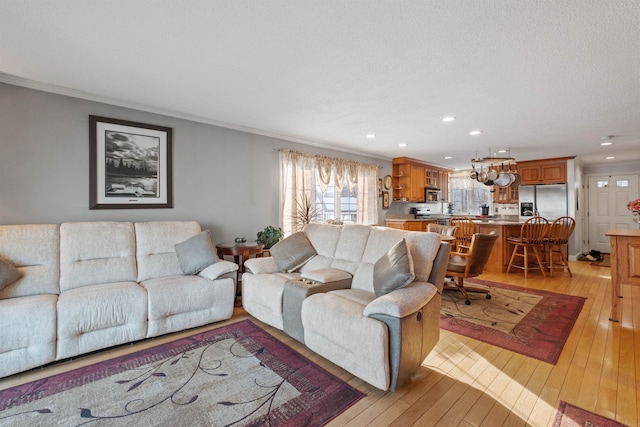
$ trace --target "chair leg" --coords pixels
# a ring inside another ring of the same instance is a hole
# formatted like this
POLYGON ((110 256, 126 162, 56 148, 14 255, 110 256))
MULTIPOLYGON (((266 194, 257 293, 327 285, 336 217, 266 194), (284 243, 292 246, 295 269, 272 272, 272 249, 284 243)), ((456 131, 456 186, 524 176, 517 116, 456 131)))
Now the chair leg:
POLYGON ((546 275, 543 264, 541 259, 540 252, 539 252, 537 247, 536 246, 532 246, 534 253, 538 263, 539 268, 542 273, 543 277, 546 278, 546 275))
POLYGON ((512 253, 507 270, 506 272, 509 273, 514 261, 518 247, 517 243, 516 245, 515 243, 514 246, 512 253))

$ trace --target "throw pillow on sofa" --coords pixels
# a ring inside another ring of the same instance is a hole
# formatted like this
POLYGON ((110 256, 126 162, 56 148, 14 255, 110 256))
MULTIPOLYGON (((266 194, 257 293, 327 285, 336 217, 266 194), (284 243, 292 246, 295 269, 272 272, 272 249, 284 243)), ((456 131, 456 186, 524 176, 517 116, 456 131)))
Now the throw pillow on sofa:
POLYGON ((12 264, 5 260, 0 258, 0 290, 1 290, 18 280, 22 275, 20 271, 15 268, 12 264))
POLYGON ((373 281, 374 292, 377 297, 387 294, 412 282, 415 277, 412 259, 404 238, 397 243, 384 255, 374 264, 373 281))
POLYGON ((205 230, 200 233, 191 237, 184 241, 179 243, 174 246, 181 269, 184 273, 189 275, 198 273, 207 267, 217 262, 218 260, 214 245, 212 241, 211 235, 209 230, 205 230))
POLYGON ((270 248, 270 252, 280 271, 291 272, 299 268, 311 258, 317 254, 316 250, 308 239, 305 232, 301 231, 290 235, 270 248))

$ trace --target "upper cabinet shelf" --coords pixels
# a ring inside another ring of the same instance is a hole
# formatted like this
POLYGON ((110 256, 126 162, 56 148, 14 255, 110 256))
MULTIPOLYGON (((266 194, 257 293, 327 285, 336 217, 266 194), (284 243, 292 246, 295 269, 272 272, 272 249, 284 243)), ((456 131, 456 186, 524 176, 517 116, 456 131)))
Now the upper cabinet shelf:
POLYGON ((393 190, 392 201, 419 202, 425 202, 425 187, 440 188, 441 199, 446 199, 448 190, 448 174, 450 170, 439 167, 414 159, 403 157, 392 159, 392 176, 393 182, 392 186, 393 190))

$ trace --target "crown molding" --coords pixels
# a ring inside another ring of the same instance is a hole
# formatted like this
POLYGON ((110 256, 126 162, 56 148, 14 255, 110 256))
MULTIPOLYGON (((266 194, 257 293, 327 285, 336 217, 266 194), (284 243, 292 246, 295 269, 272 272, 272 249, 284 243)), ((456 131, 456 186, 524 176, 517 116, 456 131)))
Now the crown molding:
POLYGON ((383 156, 347 149, 329 144, 325 142, 309 140, 293 136, 276 133, 241 125, 219 121, 209 118, 149 105, 139 104, 61 86, 36 81, 5 73, 0 72, 0 82, 22 87, 105 104, 142 111, 186 120, 243 132, 302 144, 330 150, 342 152, 365 157, 391 161, 391 159, 383 156))

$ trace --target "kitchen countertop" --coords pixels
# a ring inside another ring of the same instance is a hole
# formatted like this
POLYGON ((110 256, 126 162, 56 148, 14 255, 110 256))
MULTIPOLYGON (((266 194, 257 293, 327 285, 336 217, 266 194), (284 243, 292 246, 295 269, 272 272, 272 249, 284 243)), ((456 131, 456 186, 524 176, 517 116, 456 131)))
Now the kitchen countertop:
POLYGON ((461 215, 439 214, 433 214, 428 217, 415 219, 413 215, 408 214, 406 215, 395 215, 392 217, 386 217, 384 221, 393 222, 417 221, 449 219, 455 216, 464 216, 468 217, 474 222, 483 224, 508 225, 519 225, 523 222, 518 219, 509 219, 497 217, 483 217, 479 215, 461 215))

